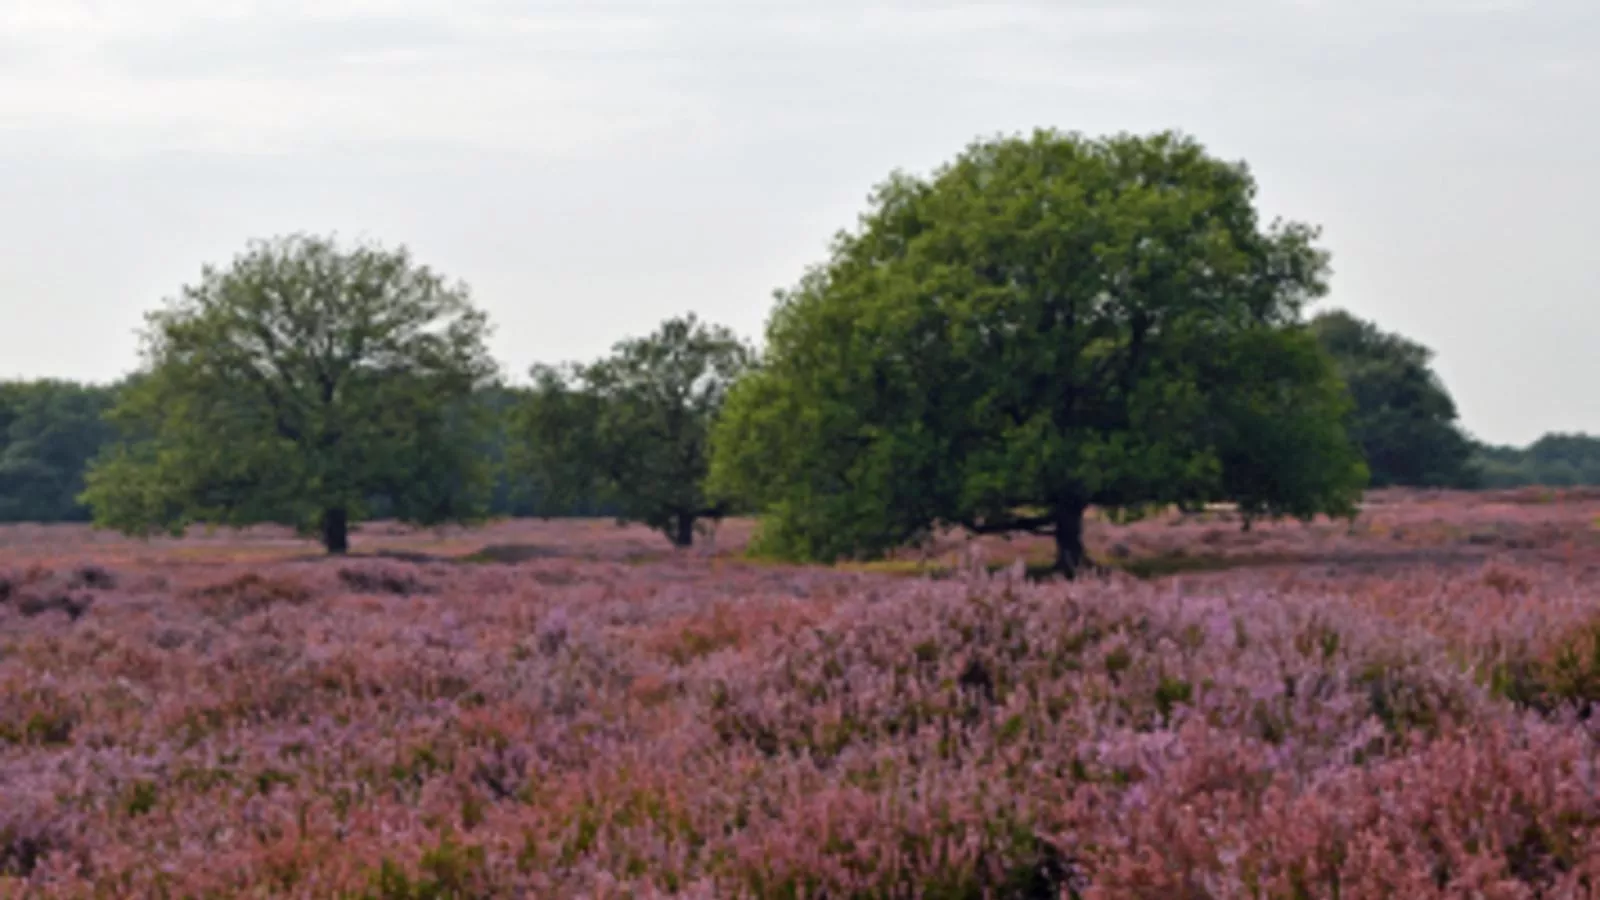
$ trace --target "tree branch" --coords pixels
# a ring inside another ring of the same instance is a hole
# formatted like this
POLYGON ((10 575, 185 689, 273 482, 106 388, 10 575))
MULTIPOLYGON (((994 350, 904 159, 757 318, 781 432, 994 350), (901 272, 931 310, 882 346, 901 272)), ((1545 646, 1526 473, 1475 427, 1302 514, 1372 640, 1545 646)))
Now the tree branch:
POLYGON ((247 365, 241 368, 246 378, 255 381, 261 387, 273 416, 275 428, 280 437, 295 443, 300 443, 303 439, 303 434, 300 429, 290 423, 284 401, 275 387, 267 378, 247 365))

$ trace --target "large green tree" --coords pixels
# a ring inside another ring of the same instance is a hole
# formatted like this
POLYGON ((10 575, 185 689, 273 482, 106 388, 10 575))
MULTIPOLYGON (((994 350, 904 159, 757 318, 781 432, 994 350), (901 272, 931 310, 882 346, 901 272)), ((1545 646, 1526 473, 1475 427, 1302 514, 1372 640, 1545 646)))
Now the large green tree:
POLYGON ((1457 409, 1450 394, 1432 368, 1432 350, 1401 335, 1383 331, 1376 325, 1340 309, 1318 314, 1310 324, 1321 345, 1333 358, 1357 405, 1350 426, 1351 435, 1362 449, 1374 486, 1472 487, 1479 477, 1472 463, 1472 441, 1459 429, 1457 409))
POLYGON ((487 317, 472 305, 466 288, 415 262, 408 251, 364 244, 346 248, 330 238, 295 235, 253 243, 226 268, 206 267, 199 281, 147 317, 142 367, 112 413, 129 435, 103 455, 90 471, 85 496, 99 524, 138 534, 164 528, 179 533, 192 522, 235 526, 261 522, 289 523, 319 536, 329 553, 346 553, 349 527, 378 502, 386 514, 421 525, 472 519, 481 514, 490 474, 479 453, 483 405, 473 402, 474 393, 494 378, 497 370, 486 350, 487 317))
POLYGON ((1236 493, 1255 514, 1347 513, 1359 495, 1366 474, 1341 425, 1349 400, 1301 322, 1302 307, 1325 290, 1326 259, 1311 228, 1295 224, 1262 225, 1254 206, 1255 185, 1245 166, 1217 160, 1191 139, 1171 133, 1098 139, 1043 130, 1028 136, 980 141, 926 179, 897 172, 877 189, 858 229, 837 236, 830 258, 777 298, 760 369, 735 387, 716 434, 712 486, 719 495, 744 498, 767 511, 758 546, 779 554, 814 559, 875 555, 946 525, 981 533, 1030 532, 1054 535, 1058 569, 1072 574, 1084 563, 1083 520, 1090 506, 1132 516, 1154 505, 1199 503, 1236 493))
POLYGON ((723 518, 729 505, 709 500, 703 487, 709 464, 709 432, 731 384, 747 369, 752 353, 729 329, 704 323, 692 314, 668 320, 649 336, 618 341, 610 355, 590 363, 533 367, 533 390, 519 415, 513 453, 519 467, 540 490, 549 510, 598 504, 615 510, 618 520, 640 522, 660 531, 680 548, 692 545, 698 520, 723 518))
POLYGON ((88 511, 77 499, 83 488, 83 474, 90 460, 115 437, 115 428, 104 417, 114 400, 116 388, 49 379, 0 383, 0 521, 58 522, 88 520, 88 511))

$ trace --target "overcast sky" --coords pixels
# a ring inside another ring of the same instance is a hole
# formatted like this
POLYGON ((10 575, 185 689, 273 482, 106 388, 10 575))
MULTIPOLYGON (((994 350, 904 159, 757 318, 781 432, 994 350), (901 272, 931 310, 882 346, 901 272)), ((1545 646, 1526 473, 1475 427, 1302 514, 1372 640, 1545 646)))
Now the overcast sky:
POLYGON ((1525 442, 1548 430, 1600 430, 1600 153, 1600 4, 1592 0, 1156 0, 1120 3, 994 2, 349 0, 0 0, 0 375, 112 379, 134 365, 140 315, 214 263, 227 263, 249 238, 303 230, 408 244, 423 261, 467 281, 497 323, 496 353, 514 375, 533 362, 587 357, 688 309, 758 338, 775 288, 788 285, 863 208, 868 189, 894 168, 928 171, 976 137, 1048 126, 1091 133, 1180 129, 1256 170, 1266 212, 1323 225, 1336 271, 1330 300, 1430 345, 1473 433, 1496 442, 1525 442))

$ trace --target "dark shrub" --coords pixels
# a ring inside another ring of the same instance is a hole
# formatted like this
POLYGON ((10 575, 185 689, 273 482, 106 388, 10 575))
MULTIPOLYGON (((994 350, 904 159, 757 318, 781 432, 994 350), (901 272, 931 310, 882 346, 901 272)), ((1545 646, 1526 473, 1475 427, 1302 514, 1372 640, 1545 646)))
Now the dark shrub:
POLYGON ((255 573, 248 573, 233 579, 194 591, 191 596, 200 602, 205 611, 220 618, 228 619, 242 617, 279 605, 299 606, 309 602, 312 596, 310 591, 298 582, 282 578, 267 578, 255 573))
POLYGON ((63 591, 55 591, 42 595, 22 594, 17 601, 17 609, 24 617, 34 617, 57 611, 65 613, 72 621, 77 621, 86 613, 93 604, 93 598, 85 595, 76 595, 63 591))
POLYGON ((376 594, 390 594, 404 596, 429 592, 430 588, 415 577, 413 573, 386 569, 364 569, 346 568, 339 571, 339 578, 350 589, 361 593, 376 594))
POLYGON ((31 876, 45 857, 53 853, 70 850, 67 840, 56 826, 37 817, 0 813, 0 877, 27 878, 31 876))
POLYGON ((116 586, 117 580, 113 573, 103 567, 95 565, 85 565, 75 570, 67 582, 67 588, 73 589, 109 590, 116 586))

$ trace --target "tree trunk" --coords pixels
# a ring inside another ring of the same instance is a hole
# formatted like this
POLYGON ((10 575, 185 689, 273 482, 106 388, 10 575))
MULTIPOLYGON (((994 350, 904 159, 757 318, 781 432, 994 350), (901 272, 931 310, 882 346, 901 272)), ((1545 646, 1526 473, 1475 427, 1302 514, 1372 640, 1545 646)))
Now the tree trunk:
POLYGON ((1054 535, 1056 543, 1056 571, 1068 578, 1074 578, 1083 568, 1086 558, 1083 537, 1083 526, 1086 506, 1082 504, 1068 504, 1055 507, 1054 535))
POLYGON ((675 528, 672 540, 674 546, 681 548, 688 548, 693 545, 695 516, 685 513, 677 514, 674 524, 675 528))
POLYGON ((348 551, 348 512, 340 506, 324 510, 322 521, 322 541, 327 552, 332 555, 345 555, 348 551))

